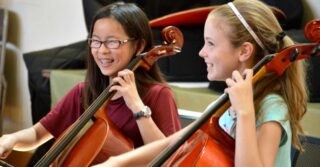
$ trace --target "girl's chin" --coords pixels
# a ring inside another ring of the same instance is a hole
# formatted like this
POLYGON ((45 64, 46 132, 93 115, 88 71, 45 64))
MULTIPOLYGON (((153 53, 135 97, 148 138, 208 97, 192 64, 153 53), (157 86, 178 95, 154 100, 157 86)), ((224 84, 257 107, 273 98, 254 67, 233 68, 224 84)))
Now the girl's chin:
POLYGON ((209 81, 212 81, 217 80, 213 77, 208 75, 207 78, 209 81))
POLYGON ((207 75, 207 79, 210 81, 225 81, 225 79, 224 78, 216 77, 218 76, 207 75))
POLYGON ((105 70, 101 70, 101 73, 105 76, 114 76, 116 74, 109 71, 105 70))

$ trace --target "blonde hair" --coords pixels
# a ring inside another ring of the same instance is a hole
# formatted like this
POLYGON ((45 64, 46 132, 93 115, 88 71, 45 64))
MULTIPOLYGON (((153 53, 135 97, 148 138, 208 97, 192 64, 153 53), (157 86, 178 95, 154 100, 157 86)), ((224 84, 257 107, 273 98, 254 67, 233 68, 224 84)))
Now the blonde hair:
MULTIPOLYGON (((259 109, 259 105, 261 101, 267 94, 274 93, 281 95, 286 103, 289 111, 289 117, 292 133, 292 142, 293 146, 300 150, 303 150, 299 138, 299 134, 303 134, 303 130, 300 124, 300 122, 307 109, 308 96, 305 81, 305 63, 302 61, 295 61, 286 70, 282 76, 277 76, 276 74, 269 72, 258 81, 255 85, 255 103, 256 113, 259 109)), ((293 40, 287 36, 279 40, 276 39, 277 35, 283 31, 271 9, 265 4, 257 0, 235 0, 233 3, 250 26, 262 42, 268 53, 275 53, 285 48, 286 47, 294 44, 293 40)), ((210 13, 208 17, 215 16, 224 21, 225 24, 230 27, 226 31, 231 31, 227 33, 231 42, 234 47, 239 47, 245 42, 251 42, 254 46, 254 63, 256 63, 265 56, 265 52, 256 42, 231 9, 226 5, 221 5, 210 13)))

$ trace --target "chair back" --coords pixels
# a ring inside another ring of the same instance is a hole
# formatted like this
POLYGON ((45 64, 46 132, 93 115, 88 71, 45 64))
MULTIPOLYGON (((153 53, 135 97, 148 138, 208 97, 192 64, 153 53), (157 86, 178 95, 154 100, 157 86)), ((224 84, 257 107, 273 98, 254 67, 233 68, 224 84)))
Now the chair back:
POLYGON ((4 76, 4 75, 5 55, 7 38, 8 17, 8 12, 6 9, 0 8, 0 135, 2 135, 2 122, 4 109, 5 105, 5 101, 7 84, 6 80, 4 76))
POLYGON ((316 167, 320 166, 320 139, 319 137, 305 136, 301 136, 300 139, 304 149, 306 150, 304 152, 300 152, 293 148, 291 153, 292 167, 316 167))

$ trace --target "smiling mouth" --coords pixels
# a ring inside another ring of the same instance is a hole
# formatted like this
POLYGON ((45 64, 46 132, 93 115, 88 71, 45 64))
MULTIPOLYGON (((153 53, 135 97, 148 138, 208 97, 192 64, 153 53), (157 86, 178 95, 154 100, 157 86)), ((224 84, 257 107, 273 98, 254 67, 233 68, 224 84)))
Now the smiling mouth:
POLYGON ((207 67, 211 67, 209 68, 213 67, 213 64, 209 63, 206 63, 207 67))
POLYGON ((107 66, 111 65, 114 61, 115 60, 109 59, 99 59, 99 63, 103 66, 107 66))

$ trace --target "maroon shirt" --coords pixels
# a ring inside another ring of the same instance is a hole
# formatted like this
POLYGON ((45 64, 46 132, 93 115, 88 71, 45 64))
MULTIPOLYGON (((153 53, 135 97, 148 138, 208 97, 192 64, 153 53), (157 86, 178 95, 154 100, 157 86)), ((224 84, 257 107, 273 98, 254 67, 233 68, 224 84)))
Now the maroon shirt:
MULTIPOLYGON (((150 107, 152 114, 152 118, 162 132, 167 136, 175 132, 181 128, 179 117, 177 110, 177 108, 171 89, 163 84, 156 84, 151 86, 149 90, 143 100, 144 104, 150 107)), ((67 128, 80 117, 80 115, 85 111, 82 107, 81 101, 83 94, 84 87, 84 83, 79 83, 71 89, 65 97, 44 117, 39 122, 56 138, 67 128)), ((105 109, 105 111, 110 119, 119 129, 124 135, 130 138, 133 142, 135 147, 143 146, 143 141, 136 121, 133 117, 132 111, 127 107, 123 98, 119 98, 110 102, 105 109)))

